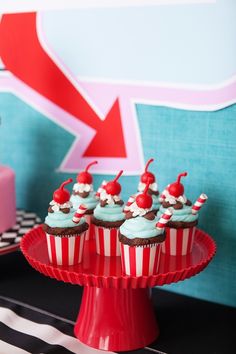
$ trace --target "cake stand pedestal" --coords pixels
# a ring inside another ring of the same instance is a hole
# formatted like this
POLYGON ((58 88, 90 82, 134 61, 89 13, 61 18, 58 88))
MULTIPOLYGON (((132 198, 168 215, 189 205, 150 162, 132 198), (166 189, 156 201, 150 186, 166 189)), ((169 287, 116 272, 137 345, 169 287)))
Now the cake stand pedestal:
POLYGON ((95 240, 85 242, 84 255, 82 263, 74 266, 55 266, 50 264, 47 252, 46 237, 41 227, 32 230, 23 237, 21 244, 22 251, 28 262, 38 271, 45 275, 61 281, 84 286, 82 302, 74 330, 75 335, 79 340, 87 345, 101 350, 122 351, 134 350, 148 345, 158 337, 159 331, 150 297, 150 288, 186 279, 202 271, 212 259, 217 247, 211 237, 197 228, 192 253, 187 256, 169 256, 162 253, 158 274, 151 276, 142 276, 138 277, 128 276, 122 273, 120 257, 105 257, 95 254, 95 240))

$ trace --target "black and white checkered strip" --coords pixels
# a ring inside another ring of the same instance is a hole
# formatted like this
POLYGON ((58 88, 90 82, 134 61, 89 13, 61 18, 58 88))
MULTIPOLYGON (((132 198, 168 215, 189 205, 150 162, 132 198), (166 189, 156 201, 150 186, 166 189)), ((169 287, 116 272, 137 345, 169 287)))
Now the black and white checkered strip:
MULTIPOLYGON (((15 300, 0 296, 0 354, 27 354, 31 353, 38 354, 46 353, 55 354, 97 354, 99 353, 104 354, 104 351, 97 350, 87 346, 82 343, 77 339, 73 335, 74 322, 60 317, 43 310, 33 307, 15 300)), ((160 354, 166 354, 155 349, 147 347, 134 352, 127 352, 130 354, 149 354, 153 353, 160 354)), ((113 354, 113 352, 107 351, 106 354, 113 354)))
POLYGON ((40 224, 41 222, 40 218, 34 213, 30 212, 27 212, 23 210, 17 210, 16 223, 13 228, 12 228, 1 234, 0 235, 0 254, 2 254, 10 252, 16 250, 19 246, 22 236, 34 227, 40 224))

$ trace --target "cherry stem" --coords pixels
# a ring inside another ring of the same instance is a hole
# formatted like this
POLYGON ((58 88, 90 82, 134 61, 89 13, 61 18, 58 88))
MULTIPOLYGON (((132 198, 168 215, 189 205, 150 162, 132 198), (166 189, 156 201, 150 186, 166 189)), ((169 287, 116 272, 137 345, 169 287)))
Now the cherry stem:
POLYGON ((64 189, 64 186, 72 182, 73 180, 74 179, 70 178, 69 179, 63 182, 59 188, 60 190, 64 189))
POLYGON ((145 169, 145 171, 146 173, 149 166, 154 160, 152 157, 151 160, 150 158, 146 164, 145 169))
POLYGON ((177 181, 176 181, 179 185, 181 177, 183 177, 187 176, 187 172, 182 172, 184 173, 180 173, 177 178, 177 181))
POLYGON ((123 172, 123 170, 121 170, 118 174, 113 181, 114 182, 115 182, 119 179, 123 172))
POLYGON ((143 194, 147 194, 147 190, 148 191, 151 180, 149 177, 148 180, 146 184, 145 189, 144 188, 143 194))
POLYGON ((94 161, 90 163, 89 163, 86 168, 85 171, 86 172, 88 172, 89 168, 93 165, 98 163, 98 161, 94 161))

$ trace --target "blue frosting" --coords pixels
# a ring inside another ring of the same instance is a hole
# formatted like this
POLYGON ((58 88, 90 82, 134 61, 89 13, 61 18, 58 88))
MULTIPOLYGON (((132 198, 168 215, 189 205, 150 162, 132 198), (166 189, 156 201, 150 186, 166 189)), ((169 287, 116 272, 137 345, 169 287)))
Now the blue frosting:
POLYGON ((142 239, 148 238, 155 237, 164 233, 164 229, 158 230, 155 226, 159 218, 157 217, 156 216, 154 220, 148 220, 143 217, 140 216, 126 220, 120 227, 120 233, 130 239, 139 238, 144 238, 142 239))
POLYGON ((83 198, 78 195, 71 195, 70 201, 72 202, 73 206, 73 208, 77 210, 80 205, 83 204, 88 208, 86 209, 92 210, 95 208, 98 202, 96 198, 95 197, 95 192, 91 192, 88 196, 89 197, 83 198))
POLYGON ((59 211, 52 213, 48 213, 47 217, 45 219, 45 224, 46 224, 50 227, 55 227, 64 228, 69 227, 67 228, 78 226, 84 223, 85 222, 85 218, 81 218, 80 222, 76 224, 72 220, 75 211, 72 207, 71 210, 68 214, 63 213, 60 211, 59 211))
MULTIPOLYGON (((181 209, 176 209, 172 208, 173 216, 172 214, 171 221, 173 221, 192 222, 198 219, 198 214, 193 215, 191 210, 192 208, 192 206, 183 205, 183 208, 181 209)), ((162 206, 161 206, 157 215, 158 217, 162 217, 161 216, 166 210, 167 209, 162 206)))
POLYGON ((115 204, 111 205, 107 205, 103 207, 99 206, 101 205, 99 203, 94 210, 94 214, 95 218, 104 221, 111 222, 120 221, 125 219, 125 215, 123 211, 124 206, 122 204, 122 206, 115 204))

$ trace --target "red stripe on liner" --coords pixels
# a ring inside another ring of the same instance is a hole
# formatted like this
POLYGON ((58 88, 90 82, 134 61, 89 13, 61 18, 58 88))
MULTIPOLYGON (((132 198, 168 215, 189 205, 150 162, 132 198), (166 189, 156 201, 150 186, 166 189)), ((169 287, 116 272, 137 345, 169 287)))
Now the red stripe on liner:
POLYGON ((160 255, 161 245, 157 245, 155 246, 156 248, 155 257, 153 267, 153 274, 157 274, 158 270, 159 262, 160 255))
POLYGON ((124 251, 124 246, 121 242, 121 257, 122 269, 125 274, 126 274, 125 260, 124 251))
POLYGON ((50 235, 50 242, 51 250, 52 258, 52 262, 53 264, 57 264, 56 252, 55 241, 55 236, 50 235))
POLYGON ((80 242, 80 236, 76 237, 75 236, 74 251, 74 259, 73 263, 76 264, 78 263, 79 259, 80 242))
POLYGON ((117 239, 117 230, 114 228, 113 227, 110 231, 110 254, 111 256, 115 256, 117 255, 116 252, 117 239))
POLYGON ((166 246, 166 254, 170 254, 170 244, 171 240, 170 242, 171 234, 170 236, 171 230, 170 228, 166 228, 165 232, 166 230, 165 248, 166 246))
POLYGON ((102 227, 98 227, 98 235, 99 239, 100 251, 100 255, 104 255, 105 250, 104 247, 105 237, 104 232, 102 227))
POLYGON ((150 255, 150 247, 143 247, 143 258, 142 271, 142 275, 149 275, 149 271, 150 255))
POLYGON ((182 253, 183 237, 183 229, 177 229, 176 240, 176 255, 181 255, 182 253))
POLYGON ((62 258, 62 265, 68 265, 69 255, 68 243, 69 243, 68 237, 61 237, 61 242, 62 258))
POLYGON ((130 273, 132 276, 136 276, 136 247, 129 247, 129 253, 130 269, 130 273))

